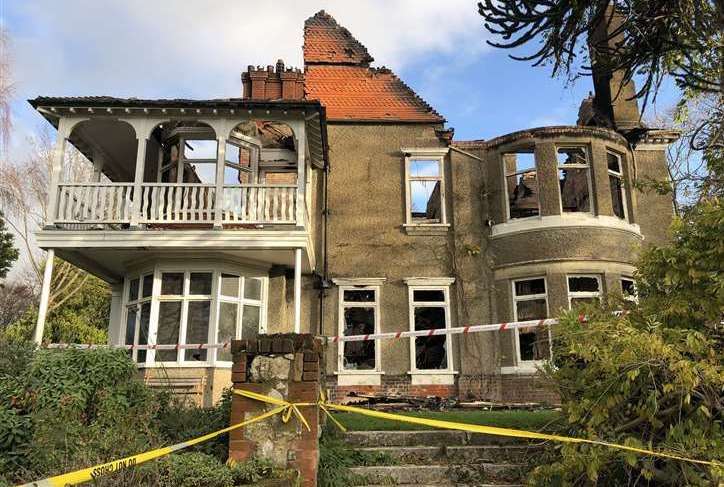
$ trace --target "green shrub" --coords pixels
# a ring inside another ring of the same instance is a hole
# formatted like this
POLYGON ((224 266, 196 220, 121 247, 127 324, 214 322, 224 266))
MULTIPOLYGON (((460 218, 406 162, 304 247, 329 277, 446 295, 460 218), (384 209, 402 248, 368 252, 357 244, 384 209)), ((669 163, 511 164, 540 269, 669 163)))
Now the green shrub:
POLYGON ((199 452, 189 452, 169 455, 158 462, 157 468, 159 473, 157 486, 162 487, 234 487, 234 480, 232 470, 213 456, 199 452))
POLYGON ((244 462, 230 462, 230 467, 235 485, 255 485, 263 480, 270 479, 278 479, 288 477, 290 473, 288 471, 275 467, 270 460, 262 459, 252 458, 248 461, 244 462))

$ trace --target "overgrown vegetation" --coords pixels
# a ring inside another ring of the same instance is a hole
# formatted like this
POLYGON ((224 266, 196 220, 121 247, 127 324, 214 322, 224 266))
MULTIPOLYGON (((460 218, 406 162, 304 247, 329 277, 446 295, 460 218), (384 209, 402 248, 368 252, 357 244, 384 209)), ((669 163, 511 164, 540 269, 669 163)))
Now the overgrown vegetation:
MULTIPOLYGON (((149 388, 139 379, 135 364, 128 359, 125 351, 104 349, 92 350, 37 350, 27 342, 0 341, 0 484, 12 485, 66 472, 178 442, 228 426, 230 402, 229 393, 215 408, 204 409, 186 404, 149 388)), ((262 460, 226 466, 228 439, 223 437, 187 451, 97 480, 97 485, 129 486, 150 485, 181 487, 222 487, 256 482, 265 478, 277 478, 286 475, 262 460)))
POLYGON ((14 246, 14 239, 11 233, 6 229, 4 214, 0 210, 0 279, 4 279, 14 262, 18 257, 18 250, 14 246))

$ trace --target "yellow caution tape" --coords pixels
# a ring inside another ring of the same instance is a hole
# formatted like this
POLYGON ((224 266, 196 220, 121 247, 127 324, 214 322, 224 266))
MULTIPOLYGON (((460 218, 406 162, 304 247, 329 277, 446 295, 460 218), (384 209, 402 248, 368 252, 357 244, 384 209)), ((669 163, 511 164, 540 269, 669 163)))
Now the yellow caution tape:
MULTIPOLYGON (((694 459, 659 451, 655 451, 603 441, 563 436, 513 429, 463 423, 432 419, 414 417, 331 403, 327 402, 322 392, 318 405, 331 417, 335 424, 340 426, 339 421, 332 417, 327 409, 350 412, 378 418, 445 429, 457 430, 469 432, 511 437, 544 440, 571 443, 584 443, 608 447, 647 455, 705 465, 721 467, 724 465, 718 462, 694 459)), ((241 390, 233 390, 236 394, 273 404, 284 404, 288 407, 293 406, 293 404, 264 395, 241 390)), ((296 406, 307 406, 313 404, 307 403, 297 403, 296 406)))
POLYGON ((288 407, 285 403, 260 415, 220 430, 189 440, 170 446, 157 449, 119 459, 106 463, 64 474, 24 484, 18 487, 63 487, 69 485, 76 485, 93 480, 99 477, 126 469, 189 447, 250 424, 263 420, 286 410, 288 407))
POLYGON ((407 416, 327 402, 324 394, 320 392, 320 400, 315 403, 293 403, 265 395, 249 391, 234 389, 235 394, 277 406, 272 409, 250 419, 202 436, 173 445, 130 456, 76 471, 24 484, 17 487, 61 487, 80 484, 128 468, 135 466, 206 441, 223 434, 281 413, 283 421, 287 423, 293 413, 309 431, 310 427, 298 407, 317 406, 342 430, 346 431, 345 427, 330 413, 328 409, 350 412, 390 420, 439 428, 502 436, 572 443, 584 443, 608 447, 658 457, 717 467, 724 467, 721 462, 692 459, 664 452, 660 452, 602 441, 556 435, 520 430, 407 416))

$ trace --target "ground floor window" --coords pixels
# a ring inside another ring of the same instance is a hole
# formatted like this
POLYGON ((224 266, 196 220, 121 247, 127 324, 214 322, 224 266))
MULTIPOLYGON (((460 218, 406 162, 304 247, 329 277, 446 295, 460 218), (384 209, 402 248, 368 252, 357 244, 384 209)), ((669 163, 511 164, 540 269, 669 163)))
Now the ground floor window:
MULTIPOLYGON (((379 286, 339 286, 339 331, 341 336, 365 335, 377 333, 379 329, 379 286)), ((377 346, 375 339, 364 341, 342 342, 339 349, 339 371, 378 371, 377 346)))
POLYGON ((578 306, 588 304, 600 302, 602 292, 601 279, 600 275, 567 275, 569 307, 572 309, 578 306))
POLYGON ((627 277, 622 277, 620 281, 621 283, 622 293, 625 300, 636 303, 638 302, 638 296, 636 287, 634 279, 627 277))
MULTIPOLYGON (((412 331, 443 329, 450 328, 450 311, 449 286, 410 285, 408 288, 409 298, 410 327, 412 331)), ((416 337, 411 340, 412 371, 439 370, 451 370, 452 366, 450 341, 448 335, 436 335, 432 336, 416 337)))
MULTIPOLYGON (((222 343, 241 338, 255 338, 264 328, 266 278, 214 268, 185 269, 157 267, 154 271, 127 279, 126 304, 126 344, 144 345, 149 344, 168 345, 222 343)), ((131 355, 139 363, 163 363, 168 365, 199 362, 206 363, 217 361, 231 362, 230 349, 178 349, 169 350, 134 350, 131 355)))
MULTIPOLYGON (((545 277, 516 280, 512 282, 515 321, 523 321, 545 319, 548 315, 548 307, 545 277)), ((550 358, 550 331, 548 327, 537 327, 528 329, 515 328, 516 351, 518 364, 543 360, 550 358)))

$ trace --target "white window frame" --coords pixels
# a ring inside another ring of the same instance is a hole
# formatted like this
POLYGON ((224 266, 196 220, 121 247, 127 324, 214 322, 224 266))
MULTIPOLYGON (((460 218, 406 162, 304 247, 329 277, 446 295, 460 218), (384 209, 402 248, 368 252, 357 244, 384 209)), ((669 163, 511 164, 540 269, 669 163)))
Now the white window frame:
POLYGON ((503 189, 502 193, 504 196, 505 220, 506 222, 511 221, 517 222, 541 218, 540 189, 540 182, 537 158, 536 158, 534 148, 531 152, 527 152, 523 147, 517 150, 512 149, 501 153, 501 160, 503 179, 503 189), (510 195, 508 191, 508 186, 507 181, 508 177, 515 175, 517 176, 530 171, 516 170, 515 172, 508 174, 508 170, 506 166, 506 162, 505 155, 518 154, 519 153, 529 153, 533 154, 534 162, 534 170, 536 174, 536 181, 538 185, 536 196, 538 207, 538 215, 518 218, 519 217, 512 218, 510 212, 510 195))
MULTIPOLYGON (((629 220, 627 198, 627 193, 623 168, 623 162, 624 160, 621 154, 613 150, 606 148, 607 158, 609 154, 617 158, 619 165, 620 172, 611 170, 608 166, 608 161, 606 161, 607 172, 609 176, 619 179, 621 183, 621 195, 623 211, 624 216, 623 216, 622 220, 628 222, 629 220)), ((619 218, 615 213, 613 217, 619 218)), ((613 208, 613 200, 611 203, 613 208)), ((609 184, 610 186, 610 179, 609 184)))
MULTIPOLYGON (((376 334, 380 332, 380 300, 381 286, 376 284, 368 285, 361 284, 359 285, 342 285, 338 286, 338 335, 343 337, 344 331, 344 313, 346 309, 360 307, 374 309, 374 329, 373 333, 376 334), (344 301, 344 291, 364 291, 369 289, 375 293, 375 302, 344 301)), ((344 374, 354 375, 379 374, 381 371, 381 349, 379 340, 375 340, 375 367, 370 370, 346 369, 344 366, 344 342, 339 343, 337 356, 338 360, 337 367, 337 374, 344 374)))
MULTIPOLYGON (((220 293, 221 274, 230 274, 242 277, 240 285, 242 294, 246 277, 261 280, 261 300, 246 299, 240 294, 237 306, 248 304, 260 307, 259 334, 266 334, 267 326, 268 300, 268 276, 262 274, 259 270, 216 263, 203 264, 183 265, 168 265, 160 264, 125 277, 122 321, 124 328, 123 340, 125 344, 125 331, 129 307, 137 306, 137 312, 134 336, 134 344, 138 344, 140 325, 140 303, 151 302, 148 336, 148 345, 157 344, 158 324, 160 302, 182 301, 178 343, 185 344, 186 339, 188 302, 210 300, 209 323, 206 343, 217 343, 220 302, 230 302, 229 298, 221 298, 220 293), (183 273, 184 277, 182 295, 161 295, 161 277, 162 273, 183 273), (139 284, 139 301, 128 302, 131 280, 140 277, 142 283, 143 275, 153 275, 153 290, 151 298, 141 298, 141 284, 139 284), (212 273, 211 295, 190 295, 190 273, 212 273)), ((220 366, 224 368, 230 368, 233 362, 217 360, 217 349, 207 349, 206 361, 186 360, 186 353, 178 353, 176 361, 155 362, 155 350, 148 349, 145 362, 137 362, 138 367, 197 367, 220 366)), ((241 330, 242 314, 237 307, 237 338, 241 330)), ((133 350, 132 356, 135 362, 138 350, 133 350)))
POLYGON ((447 220, 446 205, 445 159, 448 152, 448 148, 401 148, 404 155, 405 199, 406 203, 404 227, 430 227, 445 228, 450 226, 447 220), (413 221, 411 210, 412 210, 411 181, 440 181, 440 195, 441 215, 440 222, 430 223, 421 223, 413 221), (439 177, 416 177, 410 175, 410 166, 413 160, 426 160, 437 161, 439 166, 439 177))
POLYGON ((567 291, 568 309, 573 309, 571 304, 572 298, 596 298, 601 301, 603 294, 602 278, 600 274, 581 274, 578 273, 574 274, 566 274, 566 287, 567 291), (572 292, 570 289, 570 278, 576 278, 581 277, 595 278, 598 283, 598 292, 586 292, 580 291, 572 292))
MULTIPOLYGON (((125 344, 128 324, 128 315, 131 308, 135 309, 136 315, 134 325, 134 331, 133 346, 139 345, 141 317, 141 310, 144 304, 150 303, 149 314, 149 328, 147 331, 147 345, 151 341, 151 321, 153 314, 153 294, 155 283, 155 279, 153 270, 146 270, 126 277, 124 281, 122 324, 123 328, 123 344, 125 344), (152 292, 150 296, 146 297, 142 297, 143 282, 145 276, 152 276, 152 292), (131 282, 135 279, 139 280, 136 300, 130 300, 130 294, 131 282)), ((139 350, 134 348, 130 354, 132 361, 141 366, 149 362, 149 353, 152 350, 146 350, 145 362, 137 362, 137 358, 139 350)))
POLYGON ((595 198, 592 181, 592 164, 591 151, 587 145, 575 144, 563 144, 555 146, 556 168, 556 183, 558 190, 560 210, 561 215, 574 215, 578 214, 587 215, 595 215, 596 213, 594 206, 595 198), (562 199, 562 193, 560 185, 559 171, 568 169, 587 169, 587 178, 589 201, 589 211, 568 212, 564 211, 562 199), (583 149, 586 156, 587 164, 559 164, 558 158, 560 149, 583 149))
MULTIPOLYGON (((548 288, 547 280, 545 276, 532 276, 534 277, 519 278, 511 281, 513 313, 514 321, 518 321, 518 315, 517 302, 544 299, 546 304, 546 316, 540 319, 546 318, 550 316, 549 303, 547 296, 548 288), (524 281, 537 280, 542 278, 545 288, 545 292, 541 294, 528 295, 522 296, 517 296, 515 283, 524 281)), ((521 355, 519 335, 521 329, 515 328, 516 365, 516 369, 530 370, 535 371, 546 360, 522 360, 521 355)), ((550 327, 548 328, 549 349, 549 356, 552 356, 552 339, 550 327)))
MULTIPOLYGON (((414 310, 418 307, 444 307, 445 317, 445 329, 451 329, 450 285, 455 281, 451 278, 412 278, 404 280, 408 285, 408 299, 409 331, 415 331, 414 310), (414 291, 420 290, 443 291, 444 301, 426 302, 414 302, 414 291)), ((417 369, 416 364, 416 337, 411 337, 409 341, 410 357, 410 373, 413 378, 413 385, 417 381, 421 383, 440 382, 448 385, 453 383, 453 374, 456 373, 453 366, 452 335, 447 334, 445 344, 447 367, 443 369, 417 369), (415 376, 429 376, 430 382, 423 382, 415 376)))

